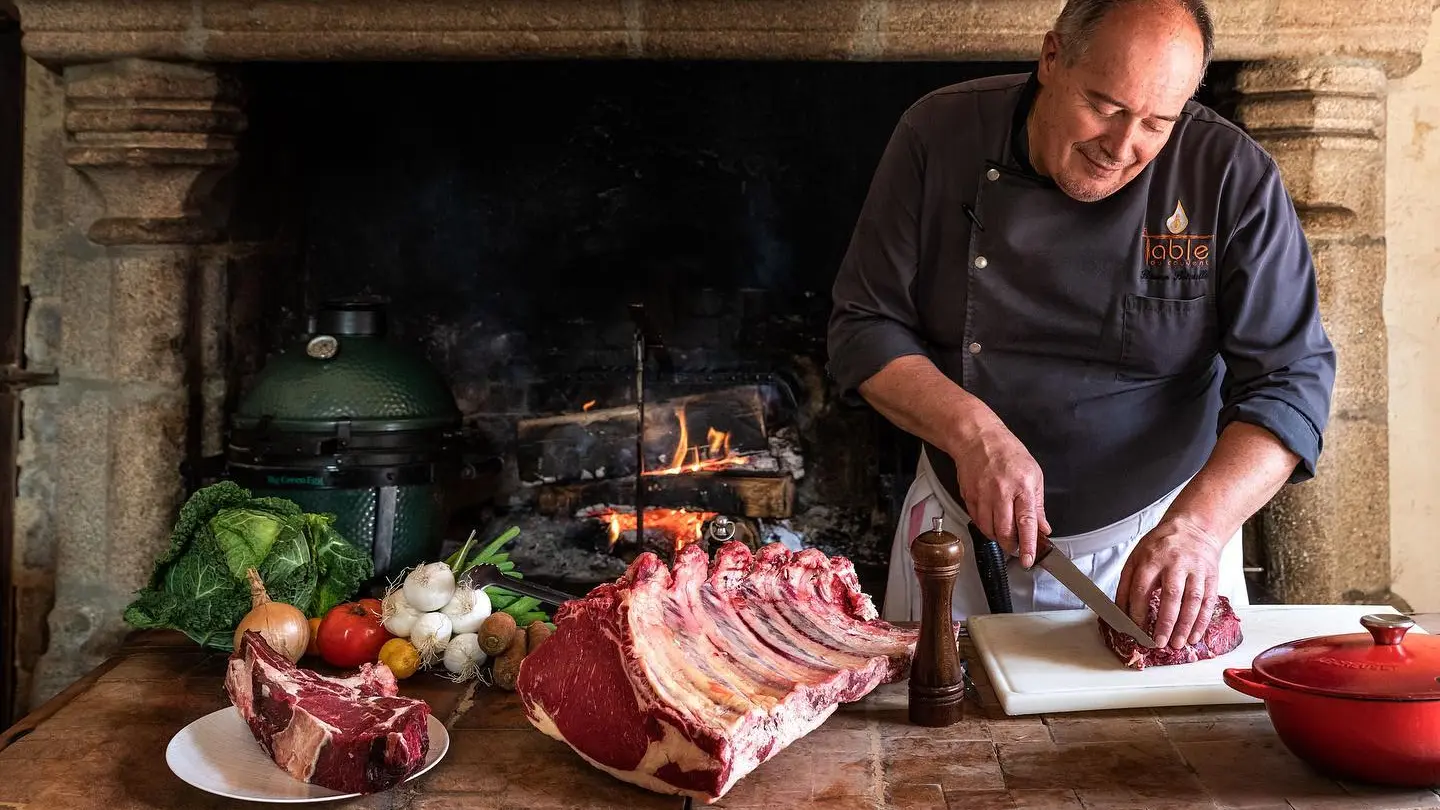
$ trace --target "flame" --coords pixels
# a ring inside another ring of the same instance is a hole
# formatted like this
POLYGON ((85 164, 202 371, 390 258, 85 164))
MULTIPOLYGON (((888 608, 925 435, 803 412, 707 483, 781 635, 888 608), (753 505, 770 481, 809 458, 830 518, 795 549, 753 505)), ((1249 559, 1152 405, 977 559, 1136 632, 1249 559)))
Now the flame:
POLYGON ((583 404, 582 411, 587 412, 592 409, 595 405, 597 401, 595 400, 590 400, 583 404))
POLYGON ((733 466, 741 466, 750 463, 747 457, 734 455, 730 445, 730 435, 713 427, 707 428, 706 447, 690 445, 687 423, 683 406, 676 409, 676 416, 680 426, 676 448, 671 457, 671 467, 645 471, 643 475, 671 475, 721 469, 733 466))
MULTIPOLYGON (((714 512, 696 512, 685 509, 647 508, 644 512, 646 529, 658 529, 674 540, 676 552, 691 543, 699 541, 702 537, 704 524, 718 514, 714 512)), ((606 510, 592 516, 608 524, 609 545, 612 550, 622 533, 636 530, 638 523, 635 513, 612 510, 606 510)))

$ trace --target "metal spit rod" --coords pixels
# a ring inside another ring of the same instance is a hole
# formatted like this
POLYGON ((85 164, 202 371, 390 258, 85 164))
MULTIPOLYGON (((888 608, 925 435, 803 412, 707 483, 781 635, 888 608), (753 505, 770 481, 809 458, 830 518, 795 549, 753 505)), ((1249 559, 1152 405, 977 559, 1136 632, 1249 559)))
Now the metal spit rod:
POLYGON ((635 357, 635 382, 637 422, 636 441, 636 463, 634 500, 636 513, 636 541, 644 546, 644 437, 645 423, 644 376, 646 349, 643 325, 643 304, 632 306, 632 311, 639 309, 635 325, 634 339, 635 357))

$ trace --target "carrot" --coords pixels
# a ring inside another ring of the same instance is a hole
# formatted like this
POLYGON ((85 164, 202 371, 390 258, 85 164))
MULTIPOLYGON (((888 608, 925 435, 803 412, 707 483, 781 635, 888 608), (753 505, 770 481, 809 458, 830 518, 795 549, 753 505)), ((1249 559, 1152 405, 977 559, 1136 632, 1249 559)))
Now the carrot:
POLYGON ((501 654, 509 647, 512 636, 516 635, 517 629, 516 623, 513 617, 506 613, 497 611, 493 613, 483 621, 479 629, 480 648, 486 655, 495 656, 501 654))
POLYGON ((534 621, 529 624, 527 628, 527 654, 533 654, 540 645, 550 637, 553 631, 549 625, 543 621, 534 621))
POLYGON ((527 635, 522 632, 515 632, 510 640, 510 644, 494 664, 493 673, 495 685, 508 691, 514 691, 521 663, 526 655, 527 647, 527 635))

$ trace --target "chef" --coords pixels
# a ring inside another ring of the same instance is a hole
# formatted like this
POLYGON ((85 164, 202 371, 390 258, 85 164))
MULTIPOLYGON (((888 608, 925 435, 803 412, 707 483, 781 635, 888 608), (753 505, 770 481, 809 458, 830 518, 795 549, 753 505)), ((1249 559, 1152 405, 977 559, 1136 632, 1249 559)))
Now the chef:
MULTIPOLYGON (((932 91, 903 113, 882 155, 836 280, 828 341, 831 373, 846 396, 857 396, 922 443, 919 467, 896 526, 883 617, 918 621, 921 602, 908 545, 939 514, 963 538, 969 521, 1007 551, 1011 609, 1020 612, 1083 607, 1059 582, 1033 563, 1037 532, 1049 538, 1142 626, 1151 589, 1162 591, 1155 641, 1175 648, 1199 640, 1218 595, 1246 605, 1240 527, 1284 485, 1313 478, 1329 413, 1336 359, 1320 317, 1311 253, 1275 161, 1241 130, 1192 99, 1212 57, 1212 22, 1203 0, 1068 0, 1043 43, 1034 72, 968 81, 932 91)), ((965 565, 952 598, 955 619, 990 611, 975 565, 965 565)))

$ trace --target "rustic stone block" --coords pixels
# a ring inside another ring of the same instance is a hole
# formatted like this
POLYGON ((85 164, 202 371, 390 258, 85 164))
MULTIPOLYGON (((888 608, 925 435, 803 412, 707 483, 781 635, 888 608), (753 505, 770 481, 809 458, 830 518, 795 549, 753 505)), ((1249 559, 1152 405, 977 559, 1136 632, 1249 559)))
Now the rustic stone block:
POLYGON ((967 706, 967 711, 964 717, 958 722, 945 727, 933 728, 916 725, 910 722, 907 708, 874 710, 870 715, 875 721, 880 734, 887 738, 912 737, 925 737, 930 739, 952 741, 988 741, 992 739, 989 722, 967 706))
POLYGON ((411 783, 426 795, 435 792, 461 792, 482 798, 491 807, 504 807, 512 796, 526 807, 536 810, 555 810, 590 805, 635 808, 682 808, 683 798, 658 794, 621 781, 588 764, 565 745, 533 730, 493 730, 477 731, 457 729, 451 732, 453 748, 434 770, 411 783))
POLYGON ((110 380, 112 365, 112 309, 111 286, 113 279, 112 266, 95 245, 82 238, 71 240, 68 248, 70 255, 66 261, 61 294, 65 309, 62 327, 60 365, 64 372, 60 382, 79 380, 110 380))
POLYGON ((1347 591, 1371 592, 1380 590, 1389 582, 1388 473, 1386 426, 1365 421, 1336 419, 1328 429, 1316 479, 1301 485, 1283 487, 1262 514, 1262 524, 1268 537, 1266 566, 1273 591, 1284 602, 1302 604, 1327 604, 1345 601, 1347 591))
POLYGON ((1076 791, 1077 798, 1084 810, 1193 810, 1219 807, 1214 801, 1203 793, 1193 793, 1158 790, 1148 790, 1138 791, 1122 787, 1083 788, 1076 791))
POLYGON ((116 250, 112 257, 112 358, 108 377, 116 381, 149 383, 176 390, 185 384, 189 290, 194 270, 189 249, 161 248, 116 250))
POLYGON ((183 460, 186 423, 186 398, 178 392, 139 399, 118 396, 112 401, 110 419, 110 445, 90 449, 110 455, 111 476, 108 489, 108 541, 105 555, 108 571, 103 581, 116 595, 120 609, 149 578, 159 555, 169 547, 174 521, 184 494, 180 466, 183 460))
POLYGON ((62 380, 59 389, 60 400, 57 418, 57 460, 56 501, 67 505, 56 515, 59 543, 58 560, 70 581, 98 583, 106 581, 109 533, 107 498, 94 496, 96 492, 106 492, 109 486, 110 396, 108 391, 85 389, 62 380))
POLYGON ((880 768, 867 735, 860 732, 840 732, 840 744, 828 743, 829 735, 811 734, 793 743, 739 781, 721 802, 724 807, 773 807, 777 801, 783 804, 797 804, 813 802, 838 803, 842 806, 874 806, 879 797, 871 795, 880 781, 880 768))
POLYGON ((896 810, 949 810, 945 794, 938 784, 887 784, 884 799, 884 806, 896 810))
POLYGON ((889 784, 938 784, 945 791, 999 790, 1007 787, 993 744, 988 742, 939 740, 920 737, 896 737, 882 740, 882 749, 885 777, 889 784))
POLYGON ((990 738, 997 743, 1051 743, 1053 740, 1049 726, 1039 717, 1004 718, 989 718, 986 723, 990 738))
MULTIPOLYGON (((374 0, 346 4, 343 14, 298 2, 253 3, 242 0, 206 0, 193 6, 172 0, 156 4, 162 11, 142 21, 126 13, 109 18, 110 4, 100 0, 60 3, 49 0, 17 0, 26 25, 26 51, 48 64, 94 62, 125 57, 227 61, 318 59, 469 59, 513 56, 856 59, 899 58, 965 60, 1032 59, 1059 6, 1045 0, 1000 0, 979 4, 926 0, 821 3, 798 0, 747 0, 743 2, 685 3, 674 0, 538 3, 519 0, 477 6, 435 1, 398 7, 374 0)), ((1247 0, 1219 8, 1216 60, 1241 60, 1343 56, 1369 59, 1396 77, 1412 71, 1418 64, 1429 10, 1423 0, 1404 0, 1386 5, 1381 13, 1354 0, 1329 4, 1317 16, 1303 0, 1275 3, 1247 0)))
POLYGON ((1112 742, 1131 742, 1141 745, 1164 745, 1165 731, 1157 718, 1126 718, 1122 717, 1094 718, 1085 717, 1071 718, 1049 718, 1050 733, 1055 743, 1112 742))
POLYGON ((1171 741, 1175 743, 1265 738, 1274 735, 1273 725, 1265 713, 1239 713, 1213 716, 1207 719, 1161 719, 1165 732, 1171 741))
POLYGON ((503 2, 480 5, 429 0, 397 6, 383 0, 360 0, 346 4, 345 13, 299 0, 284 0, 259 4, 238 0, 221 0, 202 4, 201 26, 211 32, 295 32, 310 35, 327 32, 433 31, 447 35, 455 33, 560 30, 585 31, 623 30, 638 21, 627 15, 626 4, 617 0, 546 0, 541 9, 522 2, 503 2))
POLYGON ((1192 796, 1200 792, 1200 783, 1170 745, 1153 743, 1096 742, 1092 743, 1006 743, 997 745, 1006 786, 1012 789, 1085 789, 1102 790, 1121 785, 1158 800, 1174 796, 1192 796))
POLYGON ((1375 267, 1385 262, 1384 243, 1379 241, 1318 240, 1312 244, 1322 297, 1326 331, 1337 348, 1337 375, 1332 412, 1341 418, 1361 418, 1380 423, 1387 421, 1389 351, 1387 329, 1384 319, 1384 280, 1376 276, 1375 267))
POLYGON ((1090 806, 1083 803, 1073 790, 1007 790, 1006 791, 946 792, 949 810, 1090 810, 1090 806))
POLYGON ((1278 796, 1292 804, 1330 797, 1342 797, 1346 794, 1335 781, 1319 774, 1293 755, 1277 739, 1272 741, 1237 740, 1176 743, 1176 748, 1212 795, 1227 807, 1246 807, 1254 804, 1273 803, 1278 796))

